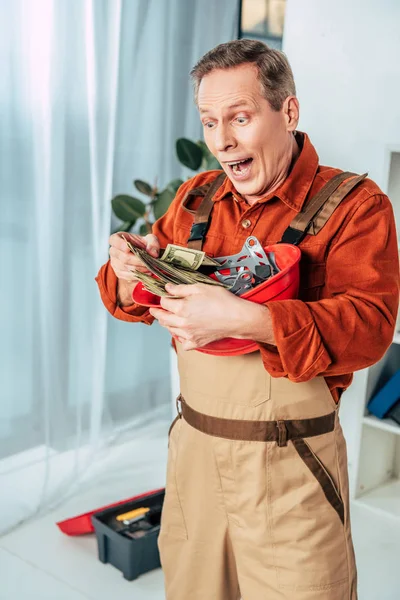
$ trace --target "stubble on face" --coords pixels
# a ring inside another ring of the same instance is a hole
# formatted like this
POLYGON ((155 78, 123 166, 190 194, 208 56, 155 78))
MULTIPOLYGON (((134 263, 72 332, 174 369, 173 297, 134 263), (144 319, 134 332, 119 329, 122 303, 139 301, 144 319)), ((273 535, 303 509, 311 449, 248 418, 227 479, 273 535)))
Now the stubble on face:
POLYGON ((198 94, 198 107, 203 125, 205 142, 239 193, 251 204, 264 197, 278 187, 284 181, 298 149, 293 134, 296 125, 288 122, 285 103, 280 111, 274 111, 265 97, 259 80, 257 67, 251 63, 228 69, 217 69, 205 76, 200 83, 198 94))

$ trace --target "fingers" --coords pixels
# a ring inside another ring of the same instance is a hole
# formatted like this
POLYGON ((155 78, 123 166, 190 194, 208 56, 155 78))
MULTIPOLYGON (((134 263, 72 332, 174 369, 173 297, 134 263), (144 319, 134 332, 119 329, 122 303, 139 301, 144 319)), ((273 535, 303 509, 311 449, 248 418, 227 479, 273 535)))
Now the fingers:
POLYGON ((151 234, 148 236, 142 237, 138 235, 117 233, 112 235, 109 240, 110 244, 109 254, 111 266, 119 279, 130 281, 136 281, 134 273, 137 271, 148 274, 149 271, 142 261, 130 251, 125 241, 121 236, 124 235, 128 241, 137 247, 145 248, 146 244, 150 244, 153 254, 159 252, 159 245, 157 237, 151 234))
POLYGON ((123 279, 128 281, 132 281, 136 280, 135 272, 149 273, 148 269, 137 259, 131 254, 132 258, 123 254, 122 252, 114 248, 110 248, 110 263, 113 270, 116 275, 119 279, 123 279))
POLYGON ((127 254, 123 251, 112 245, 109 250, 109 256, 114 262, 117 261, 127 266, 132 267, 139 269, 144 269, 144 264, 140 259, 130 252, 127 254))
POLYGON ((183 339, 182 340, 178 340, 181 342, 183 350, 185 351, 194 350, 198 347, 196 343, 192 341, 183 339))
POLYGON ((167 327, 165 328, 169 331, 171 335, 177 339, 182 343, 184 341, 189 339, 188 337, 188 333, 185 331, 179 328, 171 327, 167 327))
POLYGON ((132 245, 136 245, 138 247, 145 248, 145 243, 141 237, 142 236, 138 236, 124 232, 119 232, 111 235, 109 239, 109 245, 117 249, 125 254, 130 254, 130 251, 125 241, 122 236, 124 236, 132 245))
POLYGON ((181 298, 201 293, 201 288, 206 284, 187 284, 177 285, 168 283, 165 287, 166 291, 173 296, 181 298))
POLYGON ((176 315, 165 310, 153 307, 149 309, 150 314, 156 318, 161 326, 168 328, 170 327, 181 328, 186 324, 183 318, 176 315))
POLYGON ((138 281, 136 277, 135 276, 134 272, 128 271, 118 270, 114 270, 115 273, 118 279, 130 282, 133 282, 138 281))
POLYGON ((151 234, 147 234, 149 235, 144 236, 143 240, 144 240, 146 245, 145 247, 147 252, 153 256, 157 258, 159 255, 160 248, 160 244, 158 239, 155 235, 151 234))
POLYGON ((175 314, 179 314, 183 317, 183 310, 184 306, 182 300, 179 298, 160 297, 160 304, 163 309, 170 312, 175 314))
POLYGON ((110 262, 113 270, 118 279, 129 281, 137 281, 135 274, 136 269, 131 268, 118 261, 111 260, 110 262))
POLYGON ((134 246, 145 249, 154 256, 158 256, 160 248, 160 245, 157 237, 153 234, 149 234, 145 236, 141 236, 137 234, 122 232, 118 232, 111 235, 109 239, 109 245, 119 250, 125 254, 130 254, 130 251, 125 241, 122 236, 134 246))

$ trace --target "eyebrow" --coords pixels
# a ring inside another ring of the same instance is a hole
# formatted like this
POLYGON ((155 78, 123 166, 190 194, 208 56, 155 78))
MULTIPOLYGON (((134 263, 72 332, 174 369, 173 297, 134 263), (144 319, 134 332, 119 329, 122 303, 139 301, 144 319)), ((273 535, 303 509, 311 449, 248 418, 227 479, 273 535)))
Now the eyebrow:
MULTIPOLYGON (((242 107, 249 107, 248 103, 247 103, 244 101, 240 101, 228 106, 227 109, 229 110, 242 107)), ((198 111, 202 114, 209 112, 210 109, 206 108, 202 109, 201 107, 198 111)))

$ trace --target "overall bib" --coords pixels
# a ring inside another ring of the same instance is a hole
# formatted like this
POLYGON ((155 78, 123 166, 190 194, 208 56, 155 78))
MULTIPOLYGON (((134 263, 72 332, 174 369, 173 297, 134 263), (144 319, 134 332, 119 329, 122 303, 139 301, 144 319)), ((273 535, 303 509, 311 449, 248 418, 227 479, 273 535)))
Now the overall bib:
MULTIPOLYGON (((166 600, 356 600, 356 569, 350 529, 346 446, 338 416, 338 408, 323 377, 317 377, 305 383, 295 383, 285 378, 272 378, 265 369, 259 352, 236 356, 214 356, 194 351, 186 351, 176 342, 181 389, 177 404, 181 408, 170 428, 166 491, 158 546, 165 576, 166 600)), ((336 193, 331 185, 323 203, 325 209, 336 193)), ((291 223, 292 237, 300 231, 291 223)), ((214 194, 216 186, 211 186, 207 196, 214 194)), ((302 231, 311 229, 309 220, 302 231)), ((341 173, 341 181, 350 176, 341 173)))

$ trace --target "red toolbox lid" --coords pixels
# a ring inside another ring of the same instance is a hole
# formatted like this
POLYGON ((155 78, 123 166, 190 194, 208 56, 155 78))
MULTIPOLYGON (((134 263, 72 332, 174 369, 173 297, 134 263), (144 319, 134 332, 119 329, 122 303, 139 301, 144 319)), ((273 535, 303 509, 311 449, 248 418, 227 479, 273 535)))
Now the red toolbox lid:
POLYGON ((91 521, 91 516, 96 513, 109 508, 120 505, 152 495, 165 489, 164 487, 131 497, 121 501, 100 507, 93 510, 64 520, 56 523, 62 532, 70 536, 74 536, 86 534, 94 532, 94 528, 91 521))

